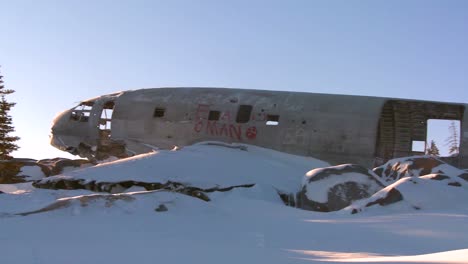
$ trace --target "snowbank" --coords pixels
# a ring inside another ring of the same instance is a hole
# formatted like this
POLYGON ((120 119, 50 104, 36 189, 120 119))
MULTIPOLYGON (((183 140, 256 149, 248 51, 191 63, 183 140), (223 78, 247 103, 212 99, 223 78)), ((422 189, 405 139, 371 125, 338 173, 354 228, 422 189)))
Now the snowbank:
POLYGON ((40 182, 55 181, 61 179, 83 179, 88 181, 105 182, 134 181, 156 183, 175 182, 204 189, 218 186, 223 187, 250 184, 255 184, 271 186, 285 192, 296 192, 300 188, 302 176, 308 171, 314 168, 328 166, 328 163, 313 158, 297 156, 249 145, 234 145, 212 142, 204 142, 175 151, 163 150, 106 163, 91 167, 64 173, 61 175, 44 179, 40 182))

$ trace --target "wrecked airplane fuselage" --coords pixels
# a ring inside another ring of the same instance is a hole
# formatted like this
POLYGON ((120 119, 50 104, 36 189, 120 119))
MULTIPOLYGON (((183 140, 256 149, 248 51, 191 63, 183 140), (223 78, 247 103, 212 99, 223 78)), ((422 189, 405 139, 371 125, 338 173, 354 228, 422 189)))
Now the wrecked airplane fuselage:
POLYGON ((367 166, 379 165, 392 158, 422 154, 412 149, 413 141, 426 141, 427 119, 438 119, 459 120, 461 124, 459 155, 450 159, 457 166, 468 167, 468 123, 464 119, 468 113, 467 105, 463 104, 360 96, 338 95, 275 91, 216 88, 155 88, 121 92, 90 99, 82 102, 76 107, 59 114, 53 123, 51 144, 59 149, 88 158, 100 160, 113 156, 121 158, 150 151, 156 148, 164 149, 188 145, 203 141, 214 141, 246 143, 298 155, 311 156, 336 164, 343 163, 355 163, 367 166))

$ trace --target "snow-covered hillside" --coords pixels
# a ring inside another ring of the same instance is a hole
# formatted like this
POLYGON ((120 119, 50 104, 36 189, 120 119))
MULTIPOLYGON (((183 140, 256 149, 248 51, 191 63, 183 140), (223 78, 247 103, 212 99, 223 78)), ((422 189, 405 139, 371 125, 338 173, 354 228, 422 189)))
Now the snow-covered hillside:
POLYGON ((401 179, 368 198, 356 202, 341 211, 325 213, 302 210, 284 205, 278 194, 298 192, 309 171, 330 165, 325 162, 310 158, 295 156, 252 146, 228 145, 213 143, 204 143, 173 151, 161 151, 65 172, 57 176, 44 178, 33 185, 56 186, 63 183, 58 190, 33 187, 32 182, 0 185, 0 247, 1 263, 45 263, 49 264, 62 263, 268 263, 376 262, 381 263, 468 263, 468 214, 466 182, 455 176, 435 180, 428 176, 401 179), (129 186, 135 183, 168 183, 180 183, 185 188, 195 188, 208 197, 208 201, 186 193, 164 189, 148 191, 141 186, 129 186), (406 199, 388 206, 377 205, 366 207, 368 203, 386 195, 394 187, 406 199), (74 186, 88 185, 101 183, 128 182, 120 189, 110 189, 108 193, 82 189, 69 190, 74 186), (447 185, 454 181, 460 182, 459 186, 447 185), (420 208, 414 209, 415 202, 420 202, 420 208), (359 213, 351 214, 352 209, 359 209, 359 213), (74 180, 76 185, 66 185, 74 180))

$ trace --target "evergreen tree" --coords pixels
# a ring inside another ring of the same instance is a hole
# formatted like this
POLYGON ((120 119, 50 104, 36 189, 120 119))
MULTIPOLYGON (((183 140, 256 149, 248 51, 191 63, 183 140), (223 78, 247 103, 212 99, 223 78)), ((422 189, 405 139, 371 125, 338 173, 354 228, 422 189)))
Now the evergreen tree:
POLYGON ((434 140, 431 140, 431 142, 429 148, 427 148, 426 153, 426 154, 435 156, 439 156, 440 154, 439 150, 434 140))
POLYGON ((6 101, 6 95, 16 92, 10 89, 5 89, 3 82, 3 77, 0 73, 0 160, 6 160, 11 159, 10 153, 20 148, 14 143, 19 140, 19 137, 11 136, 10 133, 15 131, 15 130, 12 124, 12 119, 9 113, 10 109, 16 104, 6 101))
POLYGON ((459 152, 459 139, 457 127, 455 121, 452 121, 449 127, 450 136, 446 139, 446 146, 448 146, 449 150, 449 154, 453 155, 457 155, 459 152))

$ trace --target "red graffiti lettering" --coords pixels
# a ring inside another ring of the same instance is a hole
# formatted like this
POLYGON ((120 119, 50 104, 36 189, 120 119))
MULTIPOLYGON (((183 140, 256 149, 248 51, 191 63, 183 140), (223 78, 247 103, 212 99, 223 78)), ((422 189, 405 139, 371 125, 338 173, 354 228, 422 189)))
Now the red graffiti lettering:
POLYGON ((241 139, 241 126, 239 125, 236 126, 231 124, 229 127, 229 135, 231 138, 235 138, 239 140, 241 139))
POLYGON ((230 136, 228 134, 228 128, 226 124, 223 124, 220 130, 219 131, 218 135, 222 136, 226 136, 226 137, 230 136))
POLYGON ((200 132, 203 126, 203 121, 199 121, 195 124, 194 129, 194 131, 198 133, 200 132))
POLYGON ((213 122, 208 121, 206 126, 206 130, 205 130, 207 134, 216 135, 218 135, 217 121, 213 122))
MULTIPOLYGON (((208 121, 204 122, 203 120, 198 120, 195 124, 193 128, 196 133, 198 133, 204 130, 204 133, 208 135, 229 137, 237 140, 241 140, 243 134, 241 125, 237 124, 220 124, 215 121, 208 121)), ((246 137, 250 139, 255 139, 257 131, 255 127, 250 127, 246 132, 246 137)))
POLYGON ((256 138, 257 132, 257 131, 256 127, 249 127, 246 131, 246 136, 248 139, 252 139, 252 140, 256 138))

